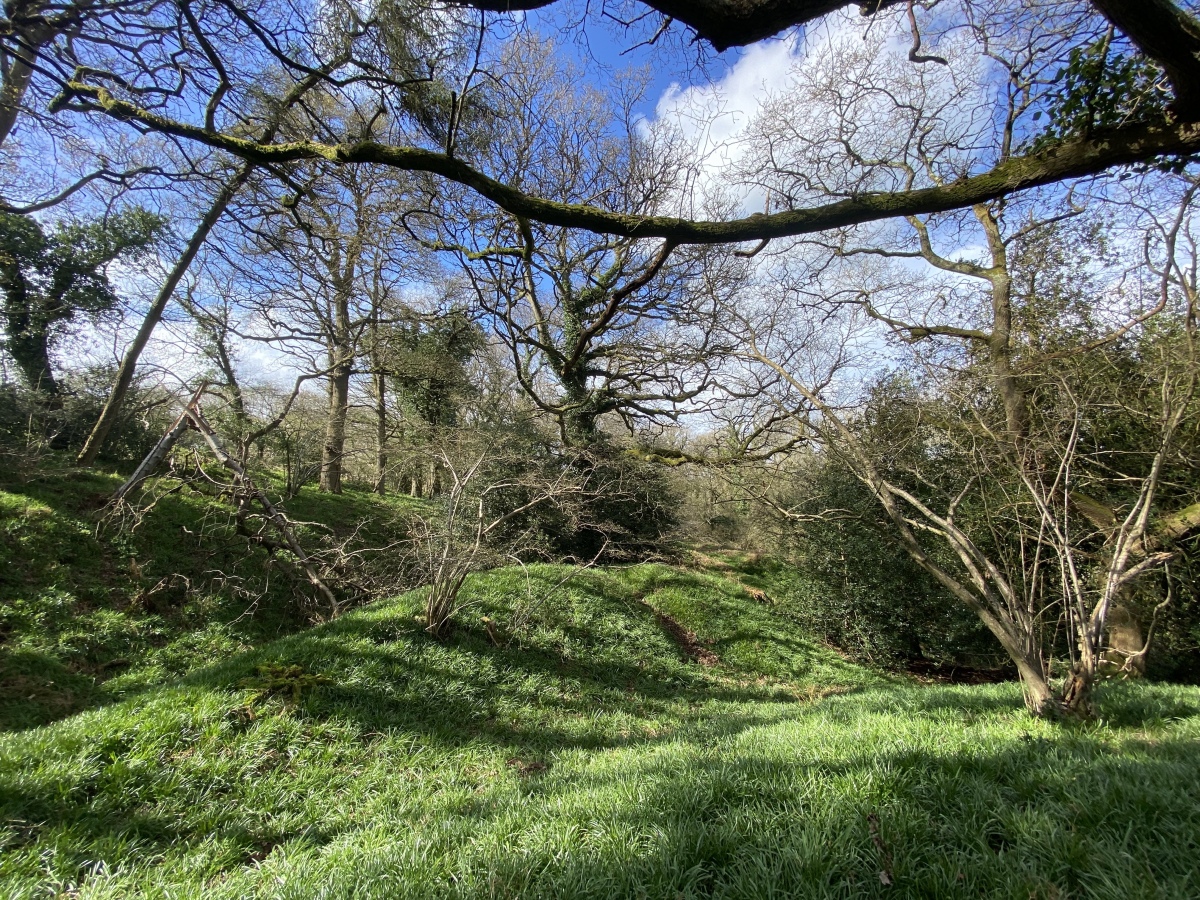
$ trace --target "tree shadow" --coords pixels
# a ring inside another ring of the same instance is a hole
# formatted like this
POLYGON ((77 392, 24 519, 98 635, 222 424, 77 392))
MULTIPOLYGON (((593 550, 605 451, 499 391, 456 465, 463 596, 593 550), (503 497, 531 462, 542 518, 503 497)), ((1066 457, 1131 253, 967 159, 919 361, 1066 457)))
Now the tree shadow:
POLYGON ((579 886, 570 896, 788 897, 835 896, 948 897, 1189 896, 1200 872, 1194 836, 1200 817, 1200 783, 1194 778, 1200 749, 1186 737, 1167 738, 1132 755, 1115 751, 1106 739, 1059 735, 1060 739, 937 750, 918 748, 882 752, 879 744, 827 758, 819 752, 757 752, 742 741, 735 760, 697 747, 683 758, 628 761, 618 773, 607 771, 541 787, 536 798, 559 816, 572 798, 606 796, 617 783, 636 783, 639 802, 590 810, 574 808, 580 830, 654 837, 642 843, 627 837, 631 850, 608 858, 554 847, 516 862, 504 853, 462 862, 466 884, 498 879, 522 897, 562 896, 564 883, 579 886))
MULTIPOLYGON (((23 480, 8 472, 0 479, 0 641, 0 733, 46 725, 83 710, 102 707, 144 692, 212 662, 207 648, 220 636, 226 649, 256 647, 311 627, 313 607, 296 580, 280 573, 267 549, 250 544, 234 530, 233 510, 205 495, 172 492, 159 497, 136 528, 133 518, 105 520, 99 514, 123 478, 86 470, 42 471, 23 480)), ((342 498, 305 497, 310 512, 332 517, 335 532, 345 535, 382 507, 378 499, 366 494, 342 498)), ((381 542, 402 516, 374 515, 372 531, 361 539, 381 542)))
POLYGON ((316 720, 333 719, 369 732, 408 730, 448 748, 482 741, 525 754, 608 748, 669 739, 683 727, 702 727, 714 735, 778 719, 787 714, 778 709, 729 714, 713 721, 704 708, 711 704, 799 703, 810 698, 779 683, 729 679, 678 659, 673 665, 649 666, 626 660, 590 660, 537 647, 494 646, 481 628, 460 627, 449 642, 437 641, 415 626, 398 628, 394 622, 347 618, 315 634, 283 640, 267 653, 253 654, 184 680, 197 686, 229 689, 268 659, 283 664, 297 664, 334 682, 305 695, 291 714, 316 720), (683 724, 665 727, 664 719, 683 724))
MULTIPOLYGON (((1132 895, 1184 896, 1197 875, 1195 835, 1200 832, 1200 746, 1186 734, 1160 734, 1143 741, 1127 730, 1200 715, 1196 697, 1149 685, 1105 687, 1103 701, 1112 716, 1109 727, 1055 728, 1031 721, 1027 734, 1012 727, 1022 714, 1019 686, 876 688, 815 703, 784 703, 767 687, 713 679, 705 671, 676 664, 654 668, 615 658, 595 663, 539 647, 494 647, 481 629, 464 628, 446 644, 428 637, 392 612, 351 617, 185 678, 182 684, 223 700, 227 716, 245 712, 241 744, 222 741, 222 753, 261 753, 260 731, 280 722, 310 734, 332 723, 350 744, 339 751, 351 768, 370 756, 376 742, 409 737, 417 744, 512 763, 467 791, 435 790, 421 821, 373 823, 398 847, 436 832, 445 849, 441 866, 457 873, 453 896, 587 897, 978 896, 1106 896, 1106 884, 1132 895), (278 697, 251 702, 239 682, 267 661, 295 663, 334 682, 306 690, 295 703, 278 697), (617 836, 597 849, 584 836, 617 836)), ((315 860, 325 845, 337 841, 344 865, 325 868, 310 890, 333 896, 371 896, 375 882, 396 897, 395 878, 418 878, 408 896, 446 895, 439 886, 353 845, 358 827, 310 805, 301 813, 267 810, 251 821, 237 813, 239 787, 225 775, 189 789, 218 811, 204 828, 155 807, 150 783, 116 771, 138 742, 159 740, 172 726, 162 724, 95 740, 95 717, 74 737, 93 762, 88 772, 7 783, 2 801, 30 826, 9 847, 32 850, 69 832, 80 856, 128 866, 149 854, 183 854, 217 840, 216 871, 249 873, 281 844, 315 860)), ((449 771, 428 776, 451 783, 471 776, 449 771)), ((303 792, 304 775, 286 775, 303 792)), ((172 763, 158 764, 168 783, 172 763)))
POLYGON ((97 687, 94 679, 71 670, 59 660, 45 653, 28 650, 0 650, 0 731, 17 731, 40 726, 102 704, 107 699, 97 687))

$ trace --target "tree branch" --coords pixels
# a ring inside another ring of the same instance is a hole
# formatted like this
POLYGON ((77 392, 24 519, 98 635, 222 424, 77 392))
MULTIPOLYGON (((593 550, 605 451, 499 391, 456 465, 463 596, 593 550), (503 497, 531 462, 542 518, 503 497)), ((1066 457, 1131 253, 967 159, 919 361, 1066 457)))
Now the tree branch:
POLYGON ((1145 54, 1163 67, 1176 93, 1171 109, 1181 121, 1193 122, 1200 119, 1200 22, 1170 0, 1092 0, 1092 4, 1145 54))
MULTIPOLYGON (((684 23, 719 51, 738 46, 742 46, 776 35, 789 28, 815 19, 852 4, 847 0, 643 0, 644 4, 670 18, 684 23)), ((460 0, 462 5, 495 12, 529 11, 552 5, 557 0, 460 0)), ((905 0, 867 0, 859 3, 864 15, 871 15, 905 0)))
POLYGON ((1023 190, 1069 179, 1098 174, 1110 168, 1170 156, 1200 154, 1200 125, 1129 125, 1073 140, 1030 155, 1007 159, 986 172, 937 186, 896 192, 870 192, 830 203, 725 221, 693 220, 671 216, 624 214, 584 204, 562 203, 531 195, 491 177, 460 160, 426 149, 367 141, 331 144, 315 141, 257 142, 174 120, 116 97, 108 89, 74 80, 53 104, 59 110, 73 100, 83 100, 82 107, 147 128, 200 143, 263 165, 320 158, 336 164, 372 163, 407 171, 427 172, 467 186, 513 215, 558 226, 634 238, 660 237, 681 244, 721 244, 799 235, 900 216, 927 214, 963 208, 1023 190))

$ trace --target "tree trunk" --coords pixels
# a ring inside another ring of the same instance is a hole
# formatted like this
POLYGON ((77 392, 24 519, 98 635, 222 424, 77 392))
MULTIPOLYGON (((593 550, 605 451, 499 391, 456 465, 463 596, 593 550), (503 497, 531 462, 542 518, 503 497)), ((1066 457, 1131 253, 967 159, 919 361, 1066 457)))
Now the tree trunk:
POLYGON ((31 391, 35 392, 40 403, 47 408, 57 409, 62 406, 61 392, 52 370, 49 357, 48 320, 54 320, 42 306, 42 300, 32 291, 15 259, 0 259, 0 285, 3 289, 5 325, 7 332, 6 347, 31 391))
POLYGON ((563 441, 569 446, 577 448, 587 448, 595 443, 597 427, 597 416, 594 402, 583 374, 578 372, 571 372, 560 375, 566 397, 567 403, 560 415, 563 441))
POLYGON ((14 361, 22 373, 28 385, 44 408, 55 410, 61 409, 63 403, 61 389, 53 373, 49 357, 47 336, 44 330, 34 329, 17 332, 9 339, 9 351, 14 361))
POLYGON ((294 495, 297 489, 298 473, 298 466, 293 466, 293 457, 291 444, 290 440, 284 443, 286 481, 285 488, 285 495, 290 498, 294 495))
POLYGON ((1008 437, 1017 452, 1017 459, 1021 460, 1021 451, 1025 444, 1029 425, 1028 399, 1012 367, 1012 333, 1013 321, 1012 298, 1012 278, 1009 270, 1007 250, 995 212, 989 204, 979 204, 973 210, 985 233, 992 264, 985 276, 990 285, 992 312, 991 332, 987 342, 990 360, 996 379, 996 387, 1004 405, 1008 437))
POLYGON ((177 419, 168 431, 139 465, 131 477, 113 494, 112 502, 119 502, 154 472, 166 456, 191 425, 186 410, 177 419))
POLYGON ((320 475, 320 490, 335 494, 342 493, 342 475, 345 444, 345 432, 348 409, 348 399, 351 365, 343 354, 342 360, 330 374, 328 384, 328 412, 320 475))
POLYGON ((316 571, 313 563, 300 544, 289 521, 272 503, 266 494, 257 487, 239 461, 225 451, 215 432, 205 419, 197 401, 186 412, 193 425, 198 429, 218 460, 233 473, 237 480, 259 502, 271 523, 275 526, 311 583, 329 602, 332 615, 337 616, 341 610, 341 605, 334 594, 316 571))
POLYGON ((154 472, 174 446, 191 425, 190 410, 197 404, 207 388, 207 382, 203 382, 195 391, 184 410, 164 436, 144 459, 126 482, 114 493, 113 502, 119 502, 154 472))
POLYGON ((375 383, 376 443, 376 470, 373 488, 374 492, 381 495, 386 494, 386 476, 388 459, 386 447, 387 431, 386 386, 386 379, 382 372, 377 371, 374 376, 375 383))
MULTIPOLYGON (((928 556, 911 528, 892 485, 881 477, 865 455, 859 455, 864 470, 861 476, 874 493, 898 532, 902 545, 913 561, 930 574, 955 597, 973 611, 1001 645, 1015 665, 1022 683, 1026 706, 1032 714, 1039 716, 1056 716, 1060 709, 1057 697, 1048 680, 1041 649, 1035 637, 1032 620, 1024 619, 1010 609, 1007 614, 998 609, 1001 605, 994 593, 998 588, 994 582, 989 586, 982 572, 975 579, 975 592, 928 556)), ((952 535, 951 545, 965 546, 970 541, 964 534, 952 535)), ((852 433, 843 425, 839 425, 843 435, 853 441, 852 433)), ((945 527, 952 529, 953 525, 946 522, 945 527)))
POLYGON ((1080 665, 1072 669, 1064 684, 1059 702, 1059 711, 1064 714, 1076 717, 1086 718, 1092 716, 1092 694, 1095 681, 1095 673, 1087 665, 1080 665))
POLYGON ((340 495, 342 491, 342 481, 346 426, 349 402, 349 385, 353 370, 357 347, 351 329, 350 304, 355 284, 355 272, 361 251, 360 234, 346 248, 345 262, 343 267, 340 245, 335 244, 328 265, 333 293, 328 311, 331 329, 326 338, 330 368, 328 384, 328 413, 322 457, 319 488, 323 491, 340 495))
MULTIPOLYGON (((16 36, 20 49, 16 55, 11 56, 0 80, 0 146, 4 145, 15 126, 40 53, 54 33, 47 24, 41 23, 36 25, 17 30, 16 36)), ((21 4, 8 10, 7 14, 12 18, 14 12, 35 19, 41 19, 40 15, 29 15, 41 12, 40 6, 32 9, 29 4, 21 4)))
POLYGON ((88 466, 93 464, 119 414, 134 375, 138 361, 177 287, 217 222, 223 214, 238 191, 245 184, 254 168, 251 163, 243 163, 232 178, 223 186, 204 215, 184 250, 165 280, 149 309, 137 333, 123 356, 108 398, 95 426, 77 457, 77 465, 88 466))
POLYGON ((1016 660, 1021 682, 1026 706, 1030 713, 1039 717, 1055 717, 1059 709, 1059 700, 1045 676, 1026 661, 1016 660))
POLYGON ((1133 676, 1140 676, 1145 674, 1145 656, 1143 650, 1146 644, 1146 637, 1138 617, 1129 603, 1123 598, 1118 597, 1113 603, 1106 622, 1107 632, 1106 643, 1109 648, 1105 655, 1105 669, 1133 676))

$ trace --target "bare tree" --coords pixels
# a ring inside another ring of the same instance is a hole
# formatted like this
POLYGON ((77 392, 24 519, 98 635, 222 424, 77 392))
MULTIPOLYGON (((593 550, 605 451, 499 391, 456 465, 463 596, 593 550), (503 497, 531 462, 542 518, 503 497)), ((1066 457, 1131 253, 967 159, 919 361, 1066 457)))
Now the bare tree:
MULTIPOLYGON (((77 457, 77 464, 84 466, 91 465, 102 448, 115 421, 134 377, 138 362, 161 320, 168 305, 209 236, 236 196, 250 178, 256 167, 244 160, 220 186, 202 215, 184 248, 167 274, 121 359, 108 397, 97 421, 77 457)), ((260 136, 270 139, 294 106, 321 81, 322 72, 310 73, 297 82, 267 111, 260 136)))
MULTIPOLYGON (((1131 585, 1178 554, 1177 540, 1196 527, 1195 499, 1175 490, 1163 495, 1164 471, 1179 452, 1180 427, 1195 411, 1197 369, 1192 251, 1181 238, 1190 234, 1192 183, 1178 192, 1180 205, 1174 220, 1159 224, 1154 261, 1160 294, 1115 328, 1078 318, 1062 295, 1088 291, 1087 262, 1068 271, 1077 283, 1055 286, 1042 252, 1026 254, 1021 269, 1010 268, 1010 250, 1056 224, 1036 221, 1005 238, 987 210, 976 211, 989 240, 990 265, 954 261, 936 253, 924 223, 917 224, 918 259, 986 285, 985 326, 903 321, 869 290, 847 290, 850 300, 836 304, 845 322, 882 322, 908 342, 941 341, 944 347, 923 359, 926 398, 914 430, 871 443, 852 405, 839 405, 835 393, 850 375, 843 356, 840 379, 797 368, 808 352, 786 322, 811 302, 742 319, 747 335, 747 358, 774 371, 809 407, 798 423, 828 450, 842 456, 881 504, 900 542, 916 562, 979 617, 1013 660, 1022 678, 1029 708, 1037 714, 1088 713, 1094 684, 1108 651, 1107 618, 1131 585), (1115 416, 1140 423, 1137 442, 1117 449, 1096 433, 1115 416), (1054 681, 1055 634, 1063 635, 1070 673, 1060 684, 1054 681), (897 441, 910 443, 924 467, 896 466, 897 441)), ((899 301, 913 309, 912 277, 899 301)), ((930 308, 949 312, 944 294, 934 296, 930 308)))
POLYGON ((401 232, 390 222, 402 199, 404 190, 392 180, 373 177, 366 171, 314 171, 292 173, 289 180, 302 189, 302 196, 286 195, 281 203, 266 184, 238 219, 246 241, 239 252, 225 252, 225 262, 248 295, 241 301, 254 309, 253 327, 247 326, 241 335, 270 342, 300 356, 309 376, 321 372, 326 381, 327 413, 320 487, 335 494, 341 491, 352 378, 360 371, 367 333, 379 325, 381 304, 399 277, 402 263, 397 262, 401 232))
MULTIPOLYGON (((226 451, 219 437, 207 420, 199 405, 208 385, 202 384, 195 392, 173 425, 137 468, 131 477, 118 488, 111 502, 120 505, 154 472, 189 428, 198 431, 214 456, 233 476, 234 481, 226 491, 232 498, 237 508, 238 529, 246 530, 254 505, 260 507, 265 520, 280 536, 283 547, 290 552, 310 583, 329 604, 331 615, 337 616, 343 606, 317 571, 313 562, 298 541, 292 523, 284 514, 254 482, 242 463, 226 451)), ((258 542, 271 546, 261 533, 255 536, 258 542)))
POLYGON ((553 508, 568 527, 579 524, 586 497, 604 490, 606 486, 592 484, 576 465, 557 465, 544 470, 532 465, 520 445, 504 439, 504 434, 469 435, 462 432, 444 433, 427 450, 446 474, 449 485, 435 515, 422 519, 414 543, 429 584, 425 612, 426 630, 439 637, 445 634, 462 607, 459 594, 468 575, 479 568, 520 559, 533 549, 534 530, 520 520, 534 512, 553 508))
MULTIPOLYGON (((706 248, 680 248, 675 241, 650 241, 601 236, 493 212, 467 192, 451 205, 443 194, 409 221, 428 248, 455 254, 493 331, 508 349, 519 384, 536 406, 556 419, 564 443, 581 448, 597 441, 600 418, 610 414, 622 419, 632 432, 640 421, 674 418, 682 406, 711 390, 711 372, 720 348, 713 345, 717 294, 741 269, 731 252, 706 248)), ((690 167, 667 132, 647 134, 634 113, 641 87, 635 82, 617 85, 612 92, 577 89, 573 72, 557 67, 552 45, 525 40, 512 43, 501 61, 507 71, 503 89, 488 95, 488 106, 500 124, 489 126, 489 160, 504 175, 569 201, 600 197, 610 207, 640 216, 680 202, 690 167), (618 130, 607 125, 614 108, 622 111, 618 130)))

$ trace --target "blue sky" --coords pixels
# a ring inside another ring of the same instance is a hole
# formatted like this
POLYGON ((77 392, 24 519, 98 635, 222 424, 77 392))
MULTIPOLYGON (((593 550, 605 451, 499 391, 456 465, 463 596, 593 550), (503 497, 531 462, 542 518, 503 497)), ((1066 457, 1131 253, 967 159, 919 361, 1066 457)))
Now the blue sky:
POLYGON ((701 46, 691 42, 690 33, 679 24, 653 46, 638 45, 653 35, 655 26, 650 22, 627 31, 615 22, 604 20, 594 13, 589 16, 586 27, 577 27, 580 11, 572 4, 556 5, 527 14, 526 21, 530 27, 557 40, 562 53, 592 71, 633 69, 644 68, 649 76, 646 98, 641 110, 648 118, 653 117, 658 100, 674 85, 684 88, 720 81, 741 59, 746 51, 742 48, 734 48, 719 54, 707 45, 701 46))

